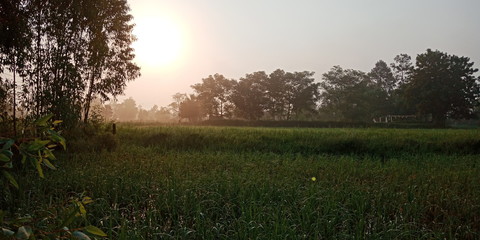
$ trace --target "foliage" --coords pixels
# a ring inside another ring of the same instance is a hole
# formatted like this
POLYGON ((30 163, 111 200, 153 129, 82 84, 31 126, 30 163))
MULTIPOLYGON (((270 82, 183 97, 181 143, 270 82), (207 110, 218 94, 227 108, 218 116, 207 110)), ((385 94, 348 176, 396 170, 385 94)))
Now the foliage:
MULTIPOLYGON (((0 188, 2 195, 0 201, 2 206, 10 206, 10 211, 18 211, 10 205, 14 199, 8 200, 8 197, 12 194, 10 187, 11 186, 18 190, 23 189, 23 185, 19 184, 19 180, 24 181, 29 172, 21 172, 21 169, 27 169, 31 168, 35 169, 40 178, 44 178, 44 168, 56 170, 55 162, 56 158, 53 152, 60 147, 66 150, 66 143, 64 138, 57 132, 53 129, 63 121, 51 121, 53 114, 50 114, 36 120, 33 127, 23 133, 28 137, 18 138, 0 138, 0 156, 2 179, 2 188, 0 188)), ((90 197, 82 196, 70 198, 66 204, 46 210, 37 209, 36 211, 26 215, 21 216, 17 214, 10 216, 8 209, 0 209, 0 225, 2 229, 0 233, 0 238, 31 239, 42 239, 61 238, 80 235, 84 235, 87 237, 81 239, 91 239, 80 231, 85 231, 91 234, 101 236, 107 236, 101 230, 88 224, 85 206, 93 201, 90 197), (70 228, 73 226, 78 226, 79 224, 86 225, 86 227, 74 228, 70 228)))
POLYGON ((331 70, 323 75, 323 81, 320 85, 323 90, 322 93, 322 110, 330 113, 337 119, 351 121, 368 121, 377 114, 372 109, 373 104, 377 102, 378 88, 371 87, 373 84, 366 73, 360 71, 349 69, 345 70, 339 66, 334 66, 331 70))
POLYGON ((202 83, 192 85, 192 87, 198 95, 197 98, 200 102, 205 112, 209 118, 222 118, 231 116, 232 112, 232 104, 230 100, 230 96, 233 89, 234 84, 234 80, 227 79, 223 75, 219 74, 214 74, 216 75, 211 75, 206 78, 202 79, 202 83))
POLYGON ((438 51, 433 51, 428 49, 426 53, 417 55, 416 64, 411 81, 407 83, 405 94, 411 106, 415 106, 419 113, 428 114, 432 114, 433 121, 440 125, 444 125, 447 117, 456 118, 466 118, 471 117, 480 95, 480 87, 475 76, 473 74, 478 71, 473 65, 469 58, 452 55, 438 51))
POLYGON ((178 114, 179 120, 183 119, 187 119, 191 122, 196 122, 200 120, 203 115, 203 106, 199 100, 194 96, 191 96, 186 98, 183 102, 181 102, 179 106, 179 110, 178 114))
MULTIPOLYGON (((0 12, 1 14, 0 29, 2 33, 0 40, 0 73, 5 67, 14 75, 22 79, 20 86, 22 90, 19 95, 13 92, 14 100, 11 106, 15 109, 16 102, 21 102, 21 109, 31 116, 38 117, 48 112, 52 112, 58 117, 64 120, 65 126, 72 127, 80 120, 83 111, 85 122, 88 118, 91 104, 94 99, 99 98, 106 100, 123 93, 127 81, 132 80, 139 76, 139 68, 132 61, 134 57, 133 50, 130 45, 134 39, 131 33, 133 26, 130 22, 133 17, 128 13, 129 9, 126 0, 108 0, 94 1, 90 0, 72 1, 49 1, 29 0, 13 1, 9 0, 1 4, 0 12)), ((13 77, 9 81, 12 85, 16 85, 18 80, 13 77)))
POLYGON ((268 80, 268 76, 265 72, 261 71, 248 74, 243 78, 242 78, 236 83, 231 97, 232 101, 235 106, 235 115, 241 118, 252 120, 256 120, 261 118, 264 114, 265 109, 267 104, 267 99, 266 94, 267 90, 264 85, 268 80))

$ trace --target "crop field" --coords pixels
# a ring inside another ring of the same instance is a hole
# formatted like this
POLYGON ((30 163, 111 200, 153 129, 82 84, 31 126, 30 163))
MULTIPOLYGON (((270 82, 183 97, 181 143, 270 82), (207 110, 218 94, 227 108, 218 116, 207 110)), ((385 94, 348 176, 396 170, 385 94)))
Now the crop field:
POLYGON ((27 189, 34 189, 19 194, 14 206, 26 213, 55 208, 79 193, 89 196, 95 201, 87 207, 89 221, 106 232, 111 239, 480 239, 480 130, 344 129, 250 128, 234 127, 141 126, 121 125, 117 134, 118 146, 112 151, 97 149, 103 142, 72 140, 69 151, 57 154, 58 171, 47 171, 45 180, 33 175, 19 183, 27 189))

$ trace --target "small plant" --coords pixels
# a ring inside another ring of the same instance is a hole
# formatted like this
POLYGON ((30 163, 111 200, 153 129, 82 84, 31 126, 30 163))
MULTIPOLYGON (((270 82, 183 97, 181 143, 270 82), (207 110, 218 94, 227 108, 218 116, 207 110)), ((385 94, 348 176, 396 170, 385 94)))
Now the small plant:
MULTIPOLYGON (((18 190, 22 187, 18 183, 14 173, 18 175, 23 175, 18 169, 26 169, 30 167, 36 170, 40 178, 44 178, 44 168, 55 170, 57 169, 53 163, 56 158, 53 152, 58 148, 66 149, 66 141, 55 129, 62 121, 60 120, 52 121, 53 114, 50 114, 35 121, 29 133, 32 136, 19 138, 6 138, 0 137, 0 168, 2 176, 1 181, 5 187, 2 194, 6 194, 8 188, 12 187, 18 190)), ((67 203, 47 211, 38 211, 44 213, 39 216, 32 217, 34 214, 16 217, 12 220, 7 220, 7 212, 0 209, 0 239, 8 238, 13 239, 49 239, 56 238, 91 239, 81 231, 85 231, 96 236, 105 237, 106 235, 103 231, 87 223, 85 205, 90 204, 93 200, 86 196, 82 196, 72 197, 67 203), (85 227, 72 228, 72 226, 79 226, 79 223, 85 227)))

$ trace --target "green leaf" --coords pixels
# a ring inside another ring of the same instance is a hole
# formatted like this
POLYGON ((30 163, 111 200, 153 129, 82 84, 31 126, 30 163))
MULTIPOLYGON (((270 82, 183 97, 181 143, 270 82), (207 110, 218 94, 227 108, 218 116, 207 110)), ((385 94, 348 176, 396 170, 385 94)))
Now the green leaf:
POLYGON ((40 160, 36 160, 35 163, 36 168, 38 173, 41 178, 44 178, 44 175, 43 170, 41 166, 42 159, 38 159, 40 160))
POLYGON ((30 227, 26 226, 23 226, 19 227, 15 236, 18 239, 22 239, 28 240, 33 233, 32 229, 30 227))
POLYGON ((85 205, 89 204, 93 202, 92 198, 91 198, 87 196, 85 196, 84 198, 83 196, 82 203, 85 205))
POLYGON ((12 139, 7 139, 7 140, 3 142, 5 142, 1 150, 9 150, 14 143, 15 141, 12 139))
POLYGON ((53 117, 53 114, 49 114, 47 115, 42 117, 36 120, 35 123, 37 126, 41 126, 43 127, 47 126, 47 122, 53 117))
POLYGON ((44 147, 51 141, 47 140, 41 140, 35 139, 35 141, 29 144, 27 148, 27 151, 37 151, 44 147))
POLYGON ((18 184, 14 177, 8 172, 6 171, 2 171, 2 173, 9 181, 15 188, 19 189, 19 185, 18 184))
POLYGON ((2 153, 0 153, 0 161, 3 162, 10 162, 10 158, 4 154, 2 153))
POLYGON ((50 149, 44 149, 44 156, 49 159, 52 160, 56 160, 56 157, 55 156, 50 149))
POLYGON ((0 234, 0 236, 12 237, 15 233, 12 231, 8 229, 4 228, 2 228, 2 234, 0 234))
POLYGON ((50 130, 46 131, 50 134, 50 139, 54 142, 58 143, 63 146, 64 149, 66 149, 66 142, 64 138, 56 132, 52 130, 50 130))
POLYGON ((62 120, 56 120, 53 122, 53 126, 54 124, 55 126, 63 122, 62 120))
POLYGON ((11 161, 6 163, 1 167, 11 169, 13 168, 13 164, 11 161))
POLYGON ((74 231, 72 235, 73 239, 80 240, 91 240, 87 235, 82 232, 78 231, 74 231))
POLYGON ((61 225, 59 226, 67 226, 71 224, 74 220, 78 211, 77 208, 72 206, 73 207, 69 207, 65 212, 69 212, 69 215, 63 220, 61 225))
POLYGON ((86 226, 85 229, 88 232, 95 235, 103 237, 107 237, 107 234, 106 234, 100 229, 92 225, 88 225, 90 226, 86 226))
POLYGON ((43 161, 44 165, 53 170, 56 170, 56 168, 48 159, 44 158, 43 161))
POLYGON ((13 156, 13 155, 12 151, 8 150, 1 150, 0 153, 5 155, 10 158, 14 157, 13 156))

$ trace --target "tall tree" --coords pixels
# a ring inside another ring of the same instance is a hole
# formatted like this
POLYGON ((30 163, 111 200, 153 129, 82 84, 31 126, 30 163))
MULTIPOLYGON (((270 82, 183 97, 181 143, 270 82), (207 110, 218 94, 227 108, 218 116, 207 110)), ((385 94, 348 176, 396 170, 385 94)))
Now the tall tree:
POLYGON ((394 92, 397 88, 397 81, 393 74, 391 68, 382 59, 376 63, 374 67, 368 74, 369 79, 371 82, 371 87, 370 91, 373 98, 377 99, 376 103, 372 104, 372 110, 370 110, 374 112, 375 117, 394 113, 394 92))
POLYGON ((407 84, 405 94, 410 104, 416 107, 419 114, 431 114, 433 122, 438 125, 444 125, 447 117, 456 118, 466 118, 470 117, 474 110, 474 106, 478 103, 478 99, 480 94, 479 85, 474 74, 479 70, 473 67, 474 63, 467 57, 460 57, 452 55, 436 50, 427 49, 426 53, 419 54, 416 59, 416 64, 411 81, 407 84))
POLYGON ((132 33, 133 26, 130 22, 133 18, 129 13, 129 8, 126 0, 107 0, 97 1, 86 1, 89 3, 86 8, 90 23, 87 29, 89 46, 88 47, 88 86, 85 98, 84 121, 88 121, 88 109, 93 96, 99 95, 104 100, 109 100, 111 96, 115 97, 123 92, 127 82, 135 79, 140 75, 138 66, 133 63, 134 53, 131 44, 134 40, 132 33))
POLYGON ((188 97, 186 93, 177 93, 172 96, 173 102, 168 105, 171 109, 173 113, 176 117, 178 117, 180 104, 188 98, 188 97))
POLYGON ((379 60, 375 65, 375 67, 370 71, 368 75, 371 81, 381 89, 389 96, 393 93, 394 90, 397 86, 397 81, 393 74, 392 70, 391 69, 384 60, 379 60))
POLYGON ((119 121, 133 121, 137 119, 137 115, 139 110, 134 99, 130 97, 131 98, 126 99, 120 104, 115 105, 115 115, 118 117, 119 121))
POLYGON ((235 106, 236 116, 247 119, 252 120, 256 120, 260 118, 264 115, 264 110, 266 103, 267 99, 265 95, 266 94, 266 90, 264 86, 265 82, 268 80, 268 76, 264 71, 260 71, 249 74, 246 74, 245 78, 240 78, 239 82, 235 84, 231 99, 235 106))
POLYGON ((279 69, 277 69, 270 74, 266 82, 264 82, 264 87, 266 90, 266 95, 267 99, 266 106, 266 113, 268 113, 269 117, 273 119, 284 119, 286 116, 286 109, 287 105, 286 101, 287 95, 286 97, 287 89, 287 82, 286 71, 279 69))
POLYGON ((206 78, 202 79, 202 83, 192 85, 192 87, 198 95, 198 99, 202 104, 209 118, 221 118, 230 117, 233 112, 233 105, 230 100, 230 99, 235 81, 226 78, 222 75, 217 73, 206 78))
POLYGON ((372 110, 372 106, 375 102, 376 99, 375 88, 370 87, 373 85, 369 79, 367 74, 361 71, 349 69, 344 69, 339 66, 334 66, 330 71, 324 74, 322 78, 324 80, 319 84, 322 90, 321 99, 321 106, 322 110, 330 114, 337 120, 356 121, 370 121, 375 116, 375 112, 372 110))
POLYGON ((286 100, 285 98, 286 106, 286 119, 289 120, 293 117, 297 117, 303 114, 307 113, 311 113, 315 111, 317 106, 317 102, 319 99, 319 83, 314 83, 314 77, 313 79, 314 72, 305 71, 301 72, 292 72, 294 73, 286 72, 286 82, 285 91, 286 100))
POLYGON ((411 61, 411 57, 407 54, 398 54, 394 59, 394 63, 389 64, 393 70, 394 76, 395 77, 397 82, 401 84, 405 84, 405 83, 409 82, 410 79, 414 69, 413 65, 411 61))
POLYGON ((179 110, 179 122, 183 119, 187 119, 191 122, 195 122, 199 121, 202 117, 203 116, 202 103, 193 95, 191 95, 185 99, 180 105, 179 110))

